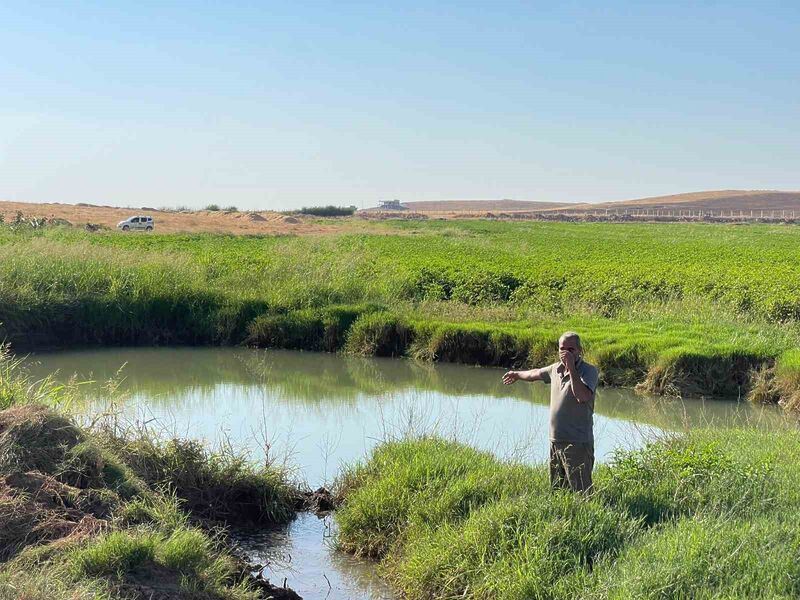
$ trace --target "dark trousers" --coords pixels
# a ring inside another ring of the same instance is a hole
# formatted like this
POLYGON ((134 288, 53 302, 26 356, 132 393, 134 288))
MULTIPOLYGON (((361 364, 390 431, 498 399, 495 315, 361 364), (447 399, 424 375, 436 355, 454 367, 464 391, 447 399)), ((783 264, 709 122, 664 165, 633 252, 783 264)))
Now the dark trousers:
POLYGON ((594 448, 592 444, 550 441, 550 477, 551 485, 555 488, 570 489, 577 492, 584 492, 590 490, 592 486, 592 472, 594 464, 594 448))

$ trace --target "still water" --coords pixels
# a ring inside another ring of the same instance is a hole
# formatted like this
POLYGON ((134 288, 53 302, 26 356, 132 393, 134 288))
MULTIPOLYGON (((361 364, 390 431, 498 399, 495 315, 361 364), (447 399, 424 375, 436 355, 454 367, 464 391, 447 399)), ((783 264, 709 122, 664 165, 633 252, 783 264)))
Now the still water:
MULTIPOLYGON (((77 351, 31 355, 28 369, 33 378, 55 373, 57 381, 85 381, 77 387, 84 400, 74 407, 87 416, 110 410, 125 422, 169 435, 205 439, 211 446, 225 440, 236 448, 248 450, 255 461, 271 460, 291 466, 294 479, 313 488, 332 483, 342 466, 362 459, 381 441, 408 434, 433 433, 457 439, 505 458, 536 462, 546 459, 549 391, 543 383, 501 385, 502 370, 445 364, 431 365, 393 359, 366 359, 326 354, 225 348, 140 348, 77 351)), ((269 564, 266 574, 275 584, 285 581, 304 598, 338 598, 371 599, 392 597, 369 565, 332 551, 329 541, 336 522, 304 514, 285 529, 242 536, 241 544, 255 560, 269 564)), ((607 460, 617 448, 634 448, 663 432, 701 426, 728 426, 746 423, 764 427, 778 426, 782 420, 777 410, 755 408, 743 402, 690 400, 678 401, 641 397, 627 390, 600 389, 595 410, 595 452, 599 461, 607 460)))

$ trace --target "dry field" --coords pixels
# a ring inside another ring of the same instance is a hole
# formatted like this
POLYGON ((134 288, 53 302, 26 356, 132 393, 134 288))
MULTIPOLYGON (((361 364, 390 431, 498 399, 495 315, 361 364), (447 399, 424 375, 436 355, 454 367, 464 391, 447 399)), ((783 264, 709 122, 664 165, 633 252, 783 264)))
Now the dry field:
POLYGON ((800 211, 800 192, 761 190, 752 191, 742 190, 719 190, 608 202, 592 203, 588 202, 562 203, 509 200, 467 200, 403 202, 408 211, 384 211, 369 208, 366 212, 373 214, 417 215, 421 214, 431 218, 498 217, 497 213, 516 214, 549 213, 591 211, 607 209, 661 209, 675 211, 686 210, 716 213, 732 211, 800 211))
POLYGON ((449 213, 453 212, 462 213, 476 213, 488 211, 546 211, 571 206, 571 204, 565 203, 526 201, 503 199, 505 200, 458 200, 436 201, 415 201, 403 203, 411 211, 418 212, 449 213))
POLYGON ((583 209, 591 211, 601 209, 648 209, 722 211, 800 211, 800 192, 726 190, 722 191, 700 192, 604 203, 556 203, 507 200, 445 201, 425 201, 404 203, 408 211, 384 211, 369 209, 358 213, 362 218, 322 218, 283 214, 272 211, 244 212, 211 211, 203 210, 178 212, 80 204, 0 202, 0 213, 8 223, 19 211, 27 218, 40 217, 64 219, 77 226, 92 223, 114 228, 119 221, 138 214, 153 215, 158 232, 200 232, 242 234, 287 234, 308 235, 332 233, 338 231, 370 228, 368 221, 396 218, 412 219, 417 218, 447 219, 458 218, 480 218, 539 213, 557 213, 568 209, 572 214, 583 209))
POLYGON ((40 204, 36 203, 0 202, 0 212, 8 222, 14 219, 19 210, 26 218, 39 217, 64 219, 75 225, 80 226, 90 222, 114 229, 117 223, 131 216, 142 215, 153 215, 157 232, 200 232, 246 234, 319 234, 337 231, 344 228, 344 224, 331 219, 329 223, 321 223, 316 219, 285 215, 271 211, 252 212, 196 211, 179 212, 135 209, 90 205, 75 205, 55 203, 40 204))
POLYGON ((626 208, 679 210, 736 211, 762 210, 767 211, 790 210, 800 211, 800 192, 794 192, 763 190, 751 191, 731 190, 690 193, 593 204, 586 203, 571 205, 570 209, 613 209, 626 208))

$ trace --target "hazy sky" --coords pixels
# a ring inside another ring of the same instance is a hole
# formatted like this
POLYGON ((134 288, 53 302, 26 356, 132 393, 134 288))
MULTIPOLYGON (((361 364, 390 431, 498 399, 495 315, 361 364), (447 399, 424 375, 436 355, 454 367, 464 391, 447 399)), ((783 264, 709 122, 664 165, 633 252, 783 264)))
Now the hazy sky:
POLYGON ((560 201, 608 200, 710 189, 800 189, 800 2, 467 2, 308 2, 0 2, 0 199, 145 206, 228 204, 244 208, 289 208, 316 204, 373 205, 380 199, 422 200, 505 198, 560 201))

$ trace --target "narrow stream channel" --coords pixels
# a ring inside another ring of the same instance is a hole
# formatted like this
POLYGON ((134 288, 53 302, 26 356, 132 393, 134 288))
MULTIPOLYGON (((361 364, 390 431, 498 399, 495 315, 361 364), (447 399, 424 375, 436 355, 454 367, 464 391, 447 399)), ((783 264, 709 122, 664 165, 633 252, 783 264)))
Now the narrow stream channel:
MULTIPOLYGON (((519 383, 507 388, 500 383, 501 370, 444 364, 430 365, 395 359, 364 359, 326 354, 232 348, 134 348, 45 353, 30 357, 28 369, 34 378, 52 374, 59 381, 92 381, 78 387, 84 399, 75 408, 87 416, 110 410, 118 413, 120 420, 172 435, 202 439, 213 445, 224 438, 235 447, 249 450, 254 460, 276 460, 292 467, 295 480, 312 488, 331 485, 342 466, 364 458, 380 441, 410 433, 438 433, 508 458, 536 462, 546 458, 549 394, 546 385, 519 383), (117 390, 110 398, 109 380, 117 390)), ((274 583, 285 583, 307 600, 334 598, 373 600, 393 597, 377 575, 375 565, 334 551, 331 544, 336 521, 304 514, 282 530, 240 533, 239 543, 255 562, 268 565, 264 573, 274 583)), ((607 461, 616 449, 637 447, 664 431, 703 426, 723 427, 746 424, 759 427, 778 427, 784 423, 779 410, 753 407, 744 402, 691 400, 675 401, 637 396, 628 390, 600 389, 595 414, 596 457, 607 461)))

